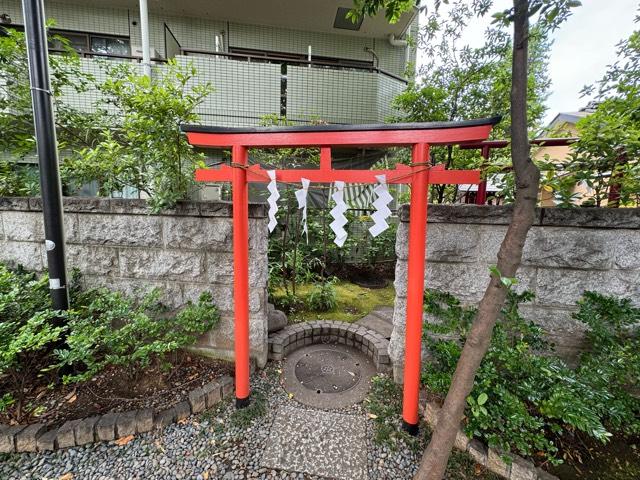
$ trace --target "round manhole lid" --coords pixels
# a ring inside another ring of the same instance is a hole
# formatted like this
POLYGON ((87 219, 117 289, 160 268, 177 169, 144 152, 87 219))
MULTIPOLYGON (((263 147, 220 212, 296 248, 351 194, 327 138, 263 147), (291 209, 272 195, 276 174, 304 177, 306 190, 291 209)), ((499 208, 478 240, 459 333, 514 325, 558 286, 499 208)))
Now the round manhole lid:
POLYGON ((351 389, 359 383, 362 377, 360 364, 361 360, 355 358, 347 352, 337 349, 324 348, 307 352, 295 363, 295 376, 303 386, 319 394, 338 393, 351 389))

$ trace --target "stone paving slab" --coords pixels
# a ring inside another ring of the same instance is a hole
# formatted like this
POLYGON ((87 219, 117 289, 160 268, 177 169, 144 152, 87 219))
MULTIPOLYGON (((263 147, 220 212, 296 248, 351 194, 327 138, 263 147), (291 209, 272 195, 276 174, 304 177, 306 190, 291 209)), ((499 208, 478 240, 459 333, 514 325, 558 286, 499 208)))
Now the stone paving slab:
POLYGON ((390 338, 392 333, 393 327, 392 318, 393 320, 393 307, 383 307, 376 309, 366 316, 356 322, 356 324, 361 325, 380 334, 385 338, 390 338))
POLYGON ((320 411, 307 410, 291 406, 281 406, 276 414, 260 464, 262 467, 273 468, 344 480, 367 480, 367 460, 366 421, 364 417, 320 411))

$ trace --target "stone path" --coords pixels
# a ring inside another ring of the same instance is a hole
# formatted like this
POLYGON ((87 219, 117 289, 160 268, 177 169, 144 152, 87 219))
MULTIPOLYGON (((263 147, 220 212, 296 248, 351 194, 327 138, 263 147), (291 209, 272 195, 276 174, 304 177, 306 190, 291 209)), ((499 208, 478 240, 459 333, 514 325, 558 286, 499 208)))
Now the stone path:
POLYGON ((385 339, 390 339, 393 327, 393 307, 389 306, 384 307, 378 307, 369 314, 356 322, 358 324, 366 327, 382 335, 385 339))
POLYGON ((231 402, 225 402, 215 410, 192 416, 182 423, 171 425, 165 429, 137 436, 127 444, 102 443, 53 452, 5 455, 0 456, 0 480, 43 479, 57 480, 64 475, 75 480, 156 480, 165 479, 226 480, 251 478, 268 479, 310 479, 396 480, 412 478, 419 460, 418 454, 400 445, 392 450, 374 442, 374 425, 362 404, 326 411, 300 404, 281 387, 281 362, 271 362, 265 370, 255 373, 252 378, 253 395, 252 410, 236 410, 231 402), (251 419, 251 411, 261 413, 251 419))
POLYGON ((361 416, 348 415, 321 411, 312 411, 290 406, 283 406, 277 412, 260 466, 347 480, 367 480, 366 420, 361 416))

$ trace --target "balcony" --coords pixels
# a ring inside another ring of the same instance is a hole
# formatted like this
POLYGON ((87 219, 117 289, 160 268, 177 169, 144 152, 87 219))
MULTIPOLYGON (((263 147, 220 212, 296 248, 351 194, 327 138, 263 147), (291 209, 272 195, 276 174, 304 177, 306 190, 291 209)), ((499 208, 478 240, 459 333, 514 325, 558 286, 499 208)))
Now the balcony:
MULTIPOLYGON (((393 114, 391 102, 406 86, 407 81, 374 66, 342 65, 322 61, 284 60, 280 58, 183 49, 174 58, 180 64, 192 63, 199 73, 195 81, 201 83, 210 82, 215 89, 197 109, 202 123, 208 125, 233 126, 257 126, 265 115, 280 115, 295 123, 312 123, 318 121, 342 124, 383 122, 393 114)), ((95 76, 98 81, 103 80, 103 73, 98 64, 98 60, 126 61, 139 62, 140 58, 127 55, 113 55, 91 52, 80 52, 83 69, 95 76)), ((90 91, 66 99, 75 106, 90 111, 97 100, 98 92, 90 91)), ((157 58, 152 70, 159 73, 164 67, 165 59, 157 58)))
POLYGON ((390 101, 406 87, 406 80, 374 66, 359 65, 355 62, 343 64, 319 60, 284 59, 275 57, 181 49, 180 54, 175 57, 179 63, 192 63, 199 72, 199 80, 211 81, 216 90, 197 111, 205 124, 240 126, 257 125, 265 115, 278 114, 295 123, 310 123, 316 121, 332 123, 370 123, 383 122, 393 114, 390 101))

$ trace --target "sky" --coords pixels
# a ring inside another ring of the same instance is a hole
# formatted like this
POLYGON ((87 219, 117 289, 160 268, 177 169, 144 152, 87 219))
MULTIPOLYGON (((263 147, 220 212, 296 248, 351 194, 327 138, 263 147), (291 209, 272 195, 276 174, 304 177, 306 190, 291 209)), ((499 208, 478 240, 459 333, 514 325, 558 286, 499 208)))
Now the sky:
MULTIPOLYGON (((589 99, 580 96, 580 92, 583 87, 600 79, 606 71, 607 65, 615 61, 616 44, 621 40, 628 37, 635 28, 640 28, 640 24, 634 24, 634 18, 638 12, 639 0, 582 0, 582 7, 576 8, 572 16, 551 35, 554 41, 550 52, 549 73, 552 83, 547 103, 548 109, 545 122, 550 122, 559 112, 576 111, 585 106, 589 99)), ((462 42, 472 45, 483 41, 483 34, 491 18, 477 20, 467 28, 462 42)), ((500 11, 512 5, 512 0, 496 0, 492 11, 500 11)))

